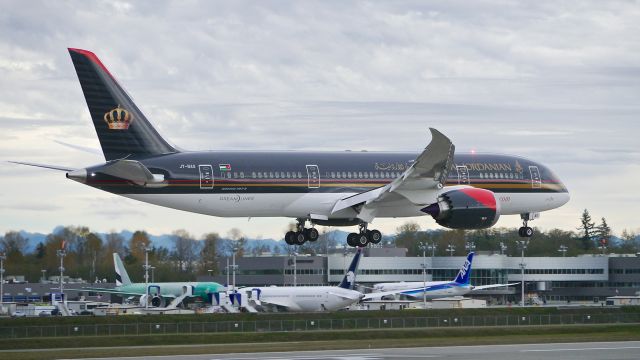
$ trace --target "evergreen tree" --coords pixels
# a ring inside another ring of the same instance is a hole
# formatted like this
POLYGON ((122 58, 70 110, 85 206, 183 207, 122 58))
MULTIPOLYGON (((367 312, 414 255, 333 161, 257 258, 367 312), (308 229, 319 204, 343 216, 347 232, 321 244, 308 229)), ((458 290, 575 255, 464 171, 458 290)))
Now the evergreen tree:
POLYGON ((595 224, 592 220, 590 215, 587 209, 584 209, 580 221, 582 225, 576 229, 582 233, 580 239, 582 244, 582 248, 585 250, 593 249, 593 239, 595 235, 595 224))
POLYGON ((607 246, 609 242, 611 235, 611 229, 608 225, 604 217, 603 218, 602 216, 600 225, 598 225, 595 232, 597 237, 597 240, 603 245, 607 246))

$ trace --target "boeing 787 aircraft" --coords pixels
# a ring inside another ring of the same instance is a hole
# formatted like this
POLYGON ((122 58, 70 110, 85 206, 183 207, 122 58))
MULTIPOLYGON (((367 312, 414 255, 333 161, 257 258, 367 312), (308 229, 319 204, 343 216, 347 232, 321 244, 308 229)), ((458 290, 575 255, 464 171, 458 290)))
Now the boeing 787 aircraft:
POLYGON ((139 297, 140 306, 163 307, 177 307, 185 298, 199 298, 203 300, 207 300, 210 294, 225 291, 227 287, 215 282, 164 282, 132 283, 122 261, 117 253, 113 253, 113 257, 116 280, 116 287, 112 289, 108 288, 88 287, 72 290, 115 294, 123 296, 135 296, 139 297))
POLYGON ((434 299, 439 298, 465 295, 474 291, 490 289, 515 285, 519 283, 501 284, 497 284, 474 286, 470 284, 470 278, 474 253, 472 252, 467 255, 466 260, 453 281, 444 281, 384 283, 374 285, 374 292, 369 293, 364 296, 363 300, 377 299, 391 295, 402 295, 413 298, 419 298, 434 299))
POLYGON ((357 270, 362 253, 363 248, 358 248, 351 263, 342 280, 338 286, 281 286, 255 287, 251 289, 252 300, 261 306, 266 309, 277 310, 310 312, 313 311, 335 311, 349 306, 357 302, 365 296, 362 293, 354 289, 357 270))
POLYGON ((527 224, 540 212, 560 207, 569 200, 568 191, 558 177, 544 165, 517 156, 478 154, 454 155, 454 144, 439 131, 431 128, 431 141, 421 153, 401 152, 213 151, 192 152, 174 147, 159 134, 95 54, 87 50, 69 49, 106 162, 81 169, 21 162, 17 163, 65 171, 68 178, 95 188, 140 201, 191 212, 223 217, 289 217, 297 220, 296 230, 285 234, 287 244, 301 244, 319 238, 314 225, 341 226, 359 226, 359 232, 349 234, 347 241, 352 247, 381 242, 381 232, 368 226, 376 218, 406 217, 431 215, 439 225, 453 229, 478 229, 492 227, 502 215, 520 215, 524 222, 519 234, 524 237, 532 236, 533 231, 527 224))

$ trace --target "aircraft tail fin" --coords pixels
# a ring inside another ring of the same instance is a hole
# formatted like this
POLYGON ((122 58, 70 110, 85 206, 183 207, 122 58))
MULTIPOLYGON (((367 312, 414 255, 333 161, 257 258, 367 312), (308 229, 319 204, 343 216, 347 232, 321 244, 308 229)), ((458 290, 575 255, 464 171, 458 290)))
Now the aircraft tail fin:
POLYGON ((358 247, 355 254, 353 259, 348 269, 339 286, 340 287, 346 289, 353 290, 355 286, 355 281, 357 270, 359 263, 360 259, 362 255, 363 248, 358 247))
POLYGON ((455 282, 459 284, 466 285, 470 284, 470 276, 472 267, 472 263, 474 255, 474 253, 470 252, 467 256, 465 263, 463 265, 460 269, 454 281, 455 282))
POLYGON ((116 286, 130 285, 131 281, 119 255, 117 253, 113 253, 114 264, 116 275, 116 286))
POLYGON ((69 48, 69 52, 81 85, 106 161, 128 157, 132 158, 178 152, 175 148, 163 139, 128 95, 94 53, 86 50, 69 48))

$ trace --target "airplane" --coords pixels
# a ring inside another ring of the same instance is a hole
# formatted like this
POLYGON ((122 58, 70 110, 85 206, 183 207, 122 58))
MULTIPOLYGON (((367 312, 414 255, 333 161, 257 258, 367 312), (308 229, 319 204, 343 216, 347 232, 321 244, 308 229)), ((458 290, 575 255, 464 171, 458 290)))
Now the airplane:
POLYGON ((137 283, 132 283, 122 261, 117 253, 113 253, 113 257, 116 276, 116 287, 112 289, 108 288, 91 287, 87 287, 80 289, 72 289, 70 290, 87 291, 115 294, 126 296, 139 296, 139 305, 144 306, 149 305, 156 308, 171 307, 175 307, 186 298, 198 298, 207 301, 210 294, 226 291, 226 287, 216 282, 163 282, 137 283), (149 295, 147 295, 147 286, 149 289, 149 295))
POLYGON ((390 283, 382 283, 374 285, 374 292, 368 293, 363 297, 363 301, 380 298, 392 295, 404 295, 408 297, 423 299, 423 298, 430 299, 465 295, 474 291, 483 290, 492 288, 512 286, 519 283, 485 285, 479 286, 474 286, 470 284, 470 277, 474 253, 470 252, 467 256, 466 260, 453 281, 408 282, 390 283))
POLYGON ((568 189, 547 166, 518 156, 483 154, 456 154, 452 141, 436 129, 430 128, 431 141, 421 153, 408 152, 326 151, 186 151, 172 145, 161 136, 97 56, 88 50, 69 48, 70 53, 106 162, 84 168, 76 168, 16 161, 11 162, 67 172, 65 177, 98 189, 140 201, 185 211, 221 217, 286 217, 296 219, 295 231, 286 232, 284 239, 288 245, 298 245, 317 240, 319 235, 315 226, 358 226, 359 230, 348 235, 347 242, 351 247, 381 242, 382 232, 368 227, 374 219, 422 216, 430 215, 441 226, 452 229, 480 229, 492 227, 502 215, 520 215, 524 225, 519 229, 520 237, 531 237, 534 231, 527 223, 538 217, 540 212, 558 208, 569 201, 568 189))
POLYGON ((357 302, 364 296, 361 292, 354 290, 355 282, 355 277, 360 259, 362 255, 363 247, 358 247, 347 272, 338 286, 302 286, 290 287, 292 286, 280 287, 273 286, 267 287, 255 287, 251 289, 251 299, 264 308, 269 308, 278 310, 283 309, 288 311, 305 312, 328 311, 335 311, 344 308, 357 302))

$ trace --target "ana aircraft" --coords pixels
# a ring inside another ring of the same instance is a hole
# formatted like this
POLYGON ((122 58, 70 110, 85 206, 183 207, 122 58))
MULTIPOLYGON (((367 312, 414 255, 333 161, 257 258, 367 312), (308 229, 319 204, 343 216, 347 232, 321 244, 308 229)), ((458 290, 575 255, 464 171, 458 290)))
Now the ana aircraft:
POLYGON ((140 305, 144 306, 148 305, 154 307, 175 307, 186 298, 196 297, 208 302, 209 294, 225 291, 227 287, 215 282, 163 282, 137 283, 132 283, 126 270, 118 254, 113 252, 113 257, 116 276, 116 287, 112 289, 92 287, 88 287, 76 290, 116 294, 127 296, 139 296, 140 305), (147 297, 147 288, 149 288, 149 294, 147 297))
POLYGON ((361 292, 354 290, 356 273, 363 249, 359 247, 344 277, 338 286, 307 286, 285 287, 257 287, 252 289, 251 294, 252 299, 260 306, 280 310, 303 312, 322 311, 334 311, 344 308, 357 302, 364 296, 361 292))
POLYGON ((364 246, 368 243, 379 243, 382 238, 380 231, 367 227, 376 218, 405 217, 430 215, 442 226, 453 229, 478 229, 492 227, 502 215, 520 215, 524 222, 519 234, 524 237, 532 236, 533 230, 527 224, 540 212, 560 207, 569 200, 568 191, 558 177, 546 166, 518 156, 478 154, 454 154, 455 147, 449 139, 437 130, 431 128, 431 142, 421 153, 383 152, 351 152, 217 151, 195 152, 182 150, 172 145, 161 136, 95 54, 87 50, 69 49, 106 162, 80 169, 67 167, 18 162, 23 164, 65 171, 68 178, 95 188, 140 201, 191 212, 223 217, 287 217, 297 219, 296 231, 286 233, 285 242, 300 245, 318 238, 316 227, 307 228, 305 224, 335 226, 359 226, 359 232, 349 234, 347 241, 350 246, 364 246))
POLYGON ((474 253, 470 252, 467 257, 466 260, 453 281, 410 282, 382 283, 374 285, 374 292, 366 294, 362 300, 378 299, 385 296, 396 295, 404 295, 408 297, 432 299, 456 296, 462 296, 474 291, 483 290, 500 287, 505 287, 518 284, 517 283, 505 284, 497 284, 478 286, 474 286, 470 284, 470 277, 474 253))

